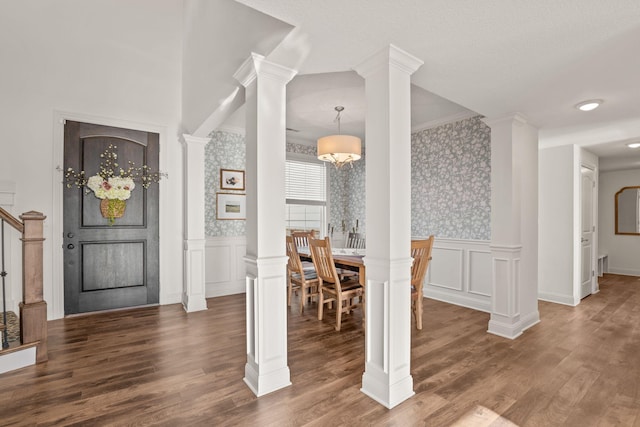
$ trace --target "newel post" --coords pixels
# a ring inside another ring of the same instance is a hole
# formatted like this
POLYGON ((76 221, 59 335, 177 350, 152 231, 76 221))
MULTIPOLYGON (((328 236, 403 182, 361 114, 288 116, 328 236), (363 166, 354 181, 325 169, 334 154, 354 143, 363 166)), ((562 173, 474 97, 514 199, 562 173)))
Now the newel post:
POLYGON ((43 298, 43 222, 46 217, 41 212, 31 211, 22 214, 20 218, 24 225, 22 241, 23 251, 23 301, 20 305, 21 339, 23 344, 27 344, 37 342, 36 353, 36 363, 48 361, 47 350, 47 305, 43 298))

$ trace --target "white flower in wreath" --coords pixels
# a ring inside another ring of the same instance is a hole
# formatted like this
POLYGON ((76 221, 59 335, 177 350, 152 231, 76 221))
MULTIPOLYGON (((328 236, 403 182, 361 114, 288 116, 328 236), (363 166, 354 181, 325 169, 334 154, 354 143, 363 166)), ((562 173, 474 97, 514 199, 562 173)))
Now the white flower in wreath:
POLYGON ((109 177, 106 181, 99 175, 94 175, 89 178, 86 185, 92 190, 97 198, 102 199, 110 199, 125 200, 129 199, 131 195, 131 191, 135 188, 135 184, 132 178, 119 176, 109 177))

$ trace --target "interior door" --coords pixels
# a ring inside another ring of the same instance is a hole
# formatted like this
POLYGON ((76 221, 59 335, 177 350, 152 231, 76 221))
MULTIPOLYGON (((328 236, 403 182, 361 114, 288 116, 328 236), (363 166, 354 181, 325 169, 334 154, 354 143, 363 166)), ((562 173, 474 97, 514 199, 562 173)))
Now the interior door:
POLYGON ((595 274, 593 262, 594 256, 594 235, 595 231, 594 218, 594 197, 595 179, 593 170, 583 166, 581 169, 581 281, 580 298, 583 298, 591 294, 595 274))
MULTIPOLYGON (((147 190, 137 181, 127 202, 124 216, 111 225, 101 214, 100 201, 89 188, 65 188, 63 205, 64 213, 64 298, 65 314, 71 314, 159 303, 159 265, 158 184, 151 184, 147 190)), ((159 160, 159 134, 77 122, 67 121, 65 125, 64 158, 65 169, 70 167, 77 171, 85 171, 87 178, 99 172, 101 160, 100 156, 111 143, 118 156, 118 164, 126 170, 129 160, 137 166, 147 165, 157 172, 159 160)))

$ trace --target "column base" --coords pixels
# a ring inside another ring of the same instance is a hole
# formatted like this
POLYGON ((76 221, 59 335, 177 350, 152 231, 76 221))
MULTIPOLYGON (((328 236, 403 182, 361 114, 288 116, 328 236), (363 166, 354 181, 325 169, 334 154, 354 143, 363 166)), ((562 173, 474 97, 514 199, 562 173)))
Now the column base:
POLYGON ((261 396, 291 385, 289 369, 287 363, 287 300, 286 269, 287 257, 279 257, 257 258, 248 254, 245 259, 247 273, 246 282, 247 357, 244 381, 257 397, 261 396))
POLYGON ((207 310, 208 309, 206 299, 204 296, 190 296, 184 295, 182 304, 185 311, 189 313, 192 312, 207 310))
POLYGON ((255 395, 259 397, 272 392, 291 385, 289 368, 286 366, 274 371, 261 375, 251 363, 247 363, 245 366, 245 376, 243 380, 255 395))
POLYGON ((207 305, 205 295, 205 270, 204 266, 205 258, 205 239, 189 239, 184 241, 184 278, 182 302, 186 312, 191 312, 207 310, 207 305))
POLYGON ((371 398, 389 409, 391 409, 399 404, 412 397, 415 393, 413 390, 413 380, 411 374, 394 384, 387 384, 386 381, 382 381, 374 376, 365 372, 362 378, 362 385, 361 392, 365 394, 371 398))
POLYGON ((487 332, 509 339, 515 339, 521 335, 527 329, 540 322, 539 312, 535 311, 521 318, 519 315, 511 319, 492 313, 487 332))

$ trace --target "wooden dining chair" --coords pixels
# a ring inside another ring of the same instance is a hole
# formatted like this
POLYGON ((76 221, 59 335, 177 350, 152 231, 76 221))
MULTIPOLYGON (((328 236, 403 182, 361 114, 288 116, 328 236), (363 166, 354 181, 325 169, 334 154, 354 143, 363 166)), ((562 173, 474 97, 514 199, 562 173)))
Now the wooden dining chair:
POLYGON ((416 329, 422 330, 423 300, 423 283, 429 264, 434 241, 434 235, 425 240, 411 240, 411 256, 413 260, 411 275, 411 291, 412 309, 416 322, 416 329))
MULTIPOLYGON (((309 248, 309 240, 315 238, 315 230, 305 230, 303 231, 292 231, 291 234, 298 249, 299 248, 309 248)), ((313 264, 308 261, 303 261, 302 265, 305 270, 314 270, 313 264)))
POLYGON ((300 314, 302 314, 307 300, 319 294, 319 280, 315 270, 305 270, 303 266, 293 236, 286 236, 286 249, 288 258, 287 271, 288 299, 288 306, 291 305, 292 294, 294 290, 300 292, 300 314))
POLYGON ((348 235, 347 241, 345 246, 346 248, 363 249, 365 248, 365 238, 359 233, 349 232, 348 235))
MULTIPOLYGON (((365 240, 363 236, 359 233, 349 232, 347 240, 344 248, 357 249, 365 249, 365 240)), ((346 278, 357 278, 359 273, 350 270, 340 269, 338 272, 341 279, 343 280, 346 278)))
POLYGON ((323 320, 323 310, 325 304, 333 304, 335 301, 336 319, 336 332, 341 330, 342 313, 351 313, 357 306, 362 306, 364 295, 364 289, 357 280, 350 279, 342 282, 341 281, 337 272, 331 250, 329 236, 324 239, 311 239, 309 242, 313 261, 319 281, 318 319, 323 320))

